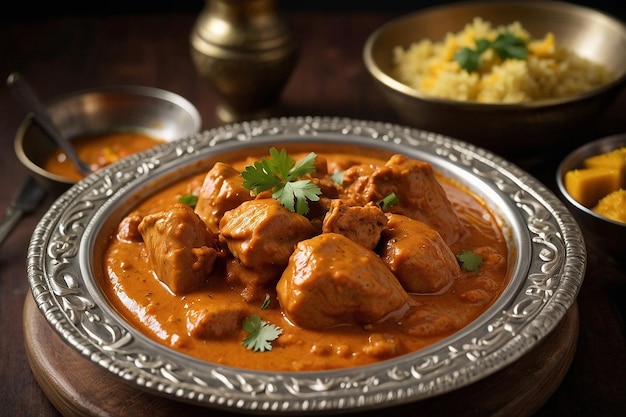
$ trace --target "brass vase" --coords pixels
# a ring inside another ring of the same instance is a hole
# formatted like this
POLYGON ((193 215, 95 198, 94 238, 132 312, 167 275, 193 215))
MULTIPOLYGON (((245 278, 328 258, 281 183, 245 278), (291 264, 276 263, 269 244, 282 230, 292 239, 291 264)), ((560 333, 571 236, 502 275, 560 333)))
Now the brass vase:
POLYGON ((291 74, 297 61, 298 49, 295 33, 287 19, 278 12, 275 0, 207 0, 196 21, 190 35, 191 56, 196 69, 208 82, 220 99, 216 112, 221 122, 228 123, 261 118, 273 115, 277 108, 281 93, 291 74))

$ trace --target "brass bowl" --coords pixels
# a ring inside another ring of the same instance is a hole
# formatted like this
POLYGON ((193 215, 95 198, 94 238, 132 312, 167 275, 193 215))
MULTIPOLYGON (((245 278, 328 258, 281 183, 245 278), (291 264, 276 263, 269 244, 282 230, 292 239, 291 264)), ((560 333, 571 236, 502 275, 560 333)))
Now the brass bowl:
POLYGON ((615 221, 595 213, 592 209, 583 205, 574 199, 568 192, 565 186, 565 176, 568 171, 582 167, 583 162, 586 158, 608 152, 626 146, 626 134, 618 134, 595 140, 579 147, 567 155, 562 161, 557 169, 556 180, 560 196, 580 226, 586 240, 595 245, 614 258, 615 261, 625 263, 624 258, 626 251, 626 223, 615 221))
POLYGON ((190 50, 192 61, 198 73, 209 85, 219 98, 220 102, 216 109, 217 117, 224 123, 230 123, 263 118, 277 114, 281 92, 289 79, 297 63, 299 47, 294 28, 289 20, 279 12, 275 0, 238 1, 226 0, 206 1, 194 24, 190 36, 190 50))
MULTIPOLYGON (((103 133, 115 131, 134 131, 167 141, 173 140, 188 136, 199 131, 202 123, 200 114, 192 103, 175 93, 156 88, 139 86, 112 86, 72 92, 51 100, 46 106, 52 119, 60 133, 71 140, 82 135, 103 133)), ((31 175, 53 195, 61 194, 77 182, 47 171, 43 168, 46 159, 58 146, 42 131, 29 114, 20 125, 16 133, 14 144, 16 154, 21 163, 30 171, 31 175)))
POLYGON ((592 9, 568 3, 551 1, 515 2, 483 2, 456 3, 424 9, 398 18, 385 24, 369 36, 364 46, 363 57, 367 70, 388 102, 407 123, 413 126, 458 138, 507 156, 535 153, 565 139, 605 111, 621 91, 626 81, 626 26, 620 21, 608 15, 592 9), (404 48, 425 38, 440 42, 447 32, 460 32, 474 17, 480 17, 496 26, 518 21, 534 38, 540 38, 553 31, 557 41, 577 54, 605 66, 617 75, 613 82, 594 90, 567 98, 544 100, 515 104, 492 104, 457 101, 430 97, 402 83, 392 76, 392 49, 398 45, 404 48))

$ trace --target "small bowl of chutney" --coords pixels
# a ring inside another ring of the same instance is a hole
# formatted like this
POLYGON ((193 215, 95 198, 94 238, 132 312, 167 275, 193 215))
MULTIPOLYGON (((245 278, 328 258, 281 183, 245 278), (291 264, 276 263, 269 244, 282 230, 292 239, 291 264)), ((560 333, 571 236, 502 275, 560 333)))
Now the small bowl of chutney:
POLYGON ((599 248, 619 263, 626 265, 624 256, 626 249, 626 133, 621 133, 593 140, 570 152, 561 162, 556 173, 556 181, 561 198, 581 227, 585 240, 599 248))
MULTIPOLYGON (((151 87, 129 85, 102 87, 72 92, 51 100, 46 106, 53 122, 61 134, 71 141, 80 157, 95 171, 120 159, 164 143, 192 135, 200 131, 202 123, 201 117, 195 106, 185 98, 173 92, 151 87)), ((20 162, 28 168, 32 176, 52 194, 57 195, 65 191, 84 177, 60 148, 44 132, 29 113, 18 128, 14 143, 15 151, 20 162)))

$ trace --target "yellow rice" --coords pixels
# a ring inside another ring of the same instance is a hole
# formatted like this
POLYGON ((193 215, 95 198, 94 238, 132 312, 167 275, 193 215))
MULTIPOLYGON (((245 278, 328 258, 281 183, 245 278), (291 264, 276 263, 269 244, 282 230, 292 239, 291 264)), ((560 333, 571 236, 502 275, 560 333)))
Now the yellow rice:
POLYGON ((557 43, 553 34, 549 33, 542 39, 533 39, 518 21, 509 25, 495 27, 489 22, 477 17, 459 33, 448 33, 441 43, 426 39, 411 45, 406 49, 397 46, 393 51, 395 76, 398 80, 429 95, 448 99, 489 103, 517 103, 543 99, 560 98, 578 94, 608 83, 612 80, 612 75, 606 68, 579 56, 557 43), (513 59, 501 60, 493 50, 489 49, 482 54, 480 60, 481 64, 477 71, 470 73, 460 67, 453 59, 455 52, 464 47, 474 48, 478 39, 494 40, 497 35, 507 31, 527 42, 528 55, 525 60, 513 59))

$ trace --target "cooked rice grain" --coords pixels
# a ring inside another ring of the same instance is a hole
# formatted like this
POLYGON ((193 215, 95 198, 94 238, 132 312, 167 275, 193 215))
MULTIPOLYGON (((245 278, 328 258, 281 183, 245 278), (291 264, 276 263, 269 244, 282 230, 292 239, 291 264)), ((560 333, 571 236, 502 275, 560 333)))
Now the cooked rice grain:
POLYGON ((518 21, 506 26, 493 27, 491 23, 477 16, 461 32, 447 34, 442 42, 436 42, 425 40, 410 45, 406 50, 397 46, 393 52, 395 66, 394 73, 398 80, 428 95, 455 100, 489 103, 515 103, 546 99, 560 98, 578 94, 608 83, 613 79, 612 74, 604 67, 579 56, 562 46, 557 44, 553 34, 549 33, 542 39, 534 40, 518 21), (481 39, 495 40, 499 33, 509 32, 526 41, 529 52, 526 60, 509 59, 504 61, 490 48, 481 55, 481 65, 477 71, 469 73, 461 68, 453 59, 455 52, 464 47, 475 48, 476 40, 481 39))

